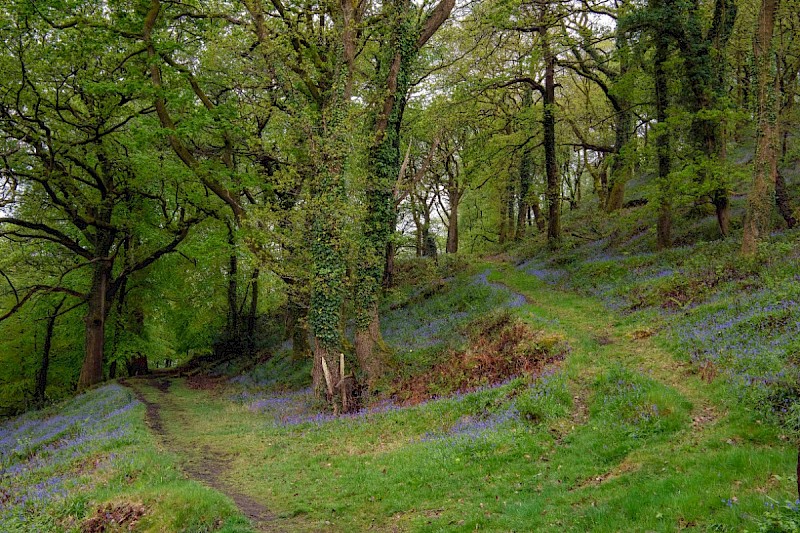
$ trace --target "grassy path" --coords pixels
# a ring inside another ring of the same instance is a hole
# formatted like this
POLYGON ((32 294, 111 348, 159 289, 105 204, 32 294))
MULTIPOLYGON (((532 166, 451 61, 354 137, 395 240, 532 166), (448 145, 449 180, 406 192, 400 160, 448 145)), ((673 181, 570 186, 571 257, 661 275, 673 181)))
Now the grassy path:
POLYGON ((228 494, 261 529, 291 531, 673 531, 677 529, 736 531, 754 527, 753 519, 763 512, 765 499, 792 497, 795 451, 781 442, 776 431, 722 402, 719 385, 704 383, 670 352, 656 332, 660 325, 615 316, 592 299, 554 290, 521 271, 500 266, 488 278, 524 295, 528 303, 514 311, 534 326, 564 336, 573 348, 563 367, 573 398, 572 415, 544 423, 512 422, 474 436, 453 435, 453 429, 468 422, 482 422, 484 413, 506 410, 511 386, 358 419, 344 419, 321 423, 282 424, 229 400, 221 390, 200 388, 176 379, 166 392, 142 382, 138 387, 146 401, 158 404, 164 445, 183 456, 187 473, 228 494), (618 413, 633 413, 634 417, 623 424, 618 413))
POLYGON ((219 449, 203 444, 198 448, 194 446, 190 437, 191 427, 197 423, 179 399, 170 392, 172 384, 186 382, 170 377, 154 377, 156 378, 130 380, 125 384, 133 389, 137 397, 146 407, 146 421, 149 428, 157 438, 160 445, 182 458, 181 467, 187 476, 208 486, 227 496, 251 523, 255 531, 282 531, 274 524, 275 516, 268 511, 264 504, 251 497, 225 478, 229 469, 230 457, 219 449))

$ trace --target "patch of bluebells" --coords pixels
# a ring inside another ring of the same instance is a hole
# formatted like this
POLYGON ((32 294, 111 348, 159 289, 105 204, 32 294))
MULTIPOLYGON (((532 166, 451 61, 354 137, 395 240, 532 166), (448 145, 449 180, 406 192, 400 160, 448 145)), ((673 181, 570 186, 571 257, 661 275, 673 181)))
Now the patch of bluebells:
POLYGON ((455 424, 445 431, 441 432, 427 432, 419 438, 419 442, 458 441, 474 442, 482 439, 486 439, 500 428, 511 422, 519 421, 520 414, 513 402, 505 409, 494 413, 462 416, 455 424))
MULTIPOLYGON (((471 415, 465 415, 444 431, 427 432, 417 440, 421 442, 473 443, 488 440, 492 434, 509 425, 520 422, 529 411, 531 400, 539 404, 547 405, 546 409, 554 412, 553 405, 564 403, 564 394, 569 395, 563 374, 549 369, 516 396, 521 400, 513 399, 502 408, 493 412, 482 412, 471 415), (524 399, 524 404, 520 406, 520 402, 524 399)), ((460 393, 449 397, 459 402, 471 395, 507 386, 520 378, 512 377, 497 383, 484 386, 466 393, 460 393)), ((564 413, 552 413, 558 415, 564 413)))
POLYGON ((267 416, 276 427, 293 427, 307 424, 321 426, 334 421, 369 421, 372 417, 412 409, 421 409, 433 402, 444 401, 458 404, 477 394, 500 389, 520 378, 510 377, 496 383, 486 384, 468 391, 457 392, 446 396, 436 396, 412 406, 404 406, 391 399, 382 399, 354 412, 336 415, 326 410, 314 396, 313 392, 310 388, 282 393, 255 393, 246 391, 239 393, 231 398, 253 411, 267 416))
POLYGON ((656 280, 666 278, 672 276, 677 272, 671 268, 659 268, 653 272, 652 269, 637 269, 636 273, 640 276, 640 279, 645 280, 656 280))
POLYGON ((238 385, 246 390, 253 389, 266 388, 275 384, 276 382, 275 378, 263 375, 260 372, 254 371, 252 372, 238 375, 229 379, 230 384, 238 385))
POLYGON ((288 427, 304 424, 310 424, 319 425, 339 419, 358 419, 370 414, 384 413, 400 408, 390 401, 377 402, 354 413, 348 413, 337 417, 327 411, 321 411, 321 406, 310 387, 296 391, 267 393, 263 392, 242 391, 232 396, 231 399, 246 406, 249 410, 268 416, 276 426, 288 427))
POLYGON ((517 265, 517 269, 523 271, 527 274, 533 276, 546 283, 553 285, 557 284, 567 277, 567 271, 562 269, 547 268, 545 263, 536 259, 532 259, 517 265))
POLYGON ((634 234, 621 245, 621 248, 626 249, 631 249, 635 248, 644 244, 642 241, 650 234, 649 230, 644 229, 634 234))
POLYGON ((792 501, 788 500, 781 504, 777 501, 768 497, 768 500, 764 502, 765 510, 763 516, 755 517, 756 527, 755 531, 767 533, 767 532, 784 531, 800 531, 800 500, 792 501))
POLYGON ((499 303, 496 307, 513 309, 525 305, 526 301, 524 295, 518 293, 499 283, 489 281, 488 278, 491 273, 491 269, 488 269, 472 277, 471 285, 476 286, 482 286, 491 288, 495 297, 499 299, 499 303))
POLYGON ((372 416, 397 411, 403 408, 390 400, 385 400, 365 407, 357 411, 343 414, 337 416, 329 412, 309 412, 290 414, 286 414, 276 417, 276 424, 280 426, 288 427, 306 424, 310 424, 320 426, 335 421, 356 421, 367 420, 372 416))
POLYGON ((49 529, 47 518, 48 511, 77 491, 89 490, 91 481, 85 475, 89 470, 112 468, 119 460, 119 455, 105 453, 108 449, 132 441, 131 423, 135 414, 130 411, 139 404, 128 390, 115 383, 84 394, 61 406, 58 415, 51 410, 28 413, 20 417, 6 421, 0 425, 0 495, 4 500, 0 508, 0 531, 19 530, 44 531, 49 529))
POLYGON ((388 311, 381 318, 381 328, 383 337, 391 346, 406 352, 458 344, 466 340, 459 331, 462 326, 477 316, 490 310, 498 308, 518 308, 525 304, 524 296, 487 279, 492 270, 487 270, 474 276, 468 284, 436 294, 418 305, 388 311))
MULTIPOLYGON (((730 382, 742 397, 766 398, 788 381, 793 381, 795 372, 787 363, 793 345, 800 336, 800 294, 780 293, 773 290, 765 290, 755 294, 740 296, 728 307, 707 313, 699 312, 687 316, 675 323, 672 328, 672 336, 687 354, 694 365, 699 366, 711 363, 716 367, 718 373, 730 382)), ((779 404, 770 406, 775 410, 786 412, 788 405, 779 404)))
MULTIPOLYGON (((800 366, 797 361, 800 333, 800 279, 796 261, 800 254, 796 232, 777 235, 769 256, 770 260, 744 280, 740 279, 753 267, 716 259, 736 252, 732 245, 705 245, 672 249, 666 252, 651 252, 617 256, 607 253, 605 242, 588 243, 570 254, 575 257, 592 257, 587 261, 573 264, 560 280, 562 286, 599 298, 607 308, 623 312, 642 311, 662 319, 680 350, 698 367, 712 362, 717 377, 728 381, 736 395, 745 403, 769 410, 781 420, 795 411, 793 425, 800 429, 800 400, 800 366), (695 279, 708 289, 701 295, 687 294, 692 298, 683 305, 665 306, 656 298, 648 298, 668 290, 673 281, 686 290, 684 281, 695 279), (732 280, 726 276, 731 268, 738 273, 732 280), (704 284, 714 280, 714 285, 704 284)), ((554 271, 540 258, 521 263, 518 268, 546 281, 554 271)))
POLYGON ((590 256, 582 262, 585 264, 612 262, 617 263, 615 262, 623 261, 626 257, 616 253, 607 251, 602 253, 590 256))

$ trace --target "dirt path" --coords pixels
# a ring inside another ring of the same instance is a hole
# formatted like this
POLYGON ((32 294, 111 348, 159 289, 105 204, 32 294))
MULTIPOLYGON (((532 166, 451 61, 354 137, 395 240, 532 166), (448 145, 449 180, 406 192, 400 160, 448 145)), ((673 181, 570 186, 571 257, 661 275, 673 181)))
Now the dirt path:
POLYGON ((192 450, 190 445, 181 442, 165 424, 163 411, 173 410, 173 419, 182 419, 179 410, 170 399, 170 390, 172 378, 155 377, 147 379, 125 380, 122 384, 132 389, 138 400, 146 406, 146 423, 162 446, 184 458, 180 466, 187 476, 228 496, 251 522, 256 531, 271 532, 281 531, 275 523, 276 517, 261 503, 232 486, 224 479, 232 459, 206 446, 192 450), (146 394, 142 391, 146 388, 156 389, 157 394, 146 394))

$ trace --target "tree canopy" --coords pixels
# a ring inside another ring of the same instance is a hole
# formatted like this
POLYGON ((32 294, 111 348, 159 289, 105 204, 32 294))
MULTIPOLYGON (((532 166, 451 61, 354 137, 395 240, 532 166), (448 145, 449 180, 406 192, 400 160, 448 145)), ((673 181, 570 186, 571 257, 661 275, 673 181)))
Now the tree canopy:
POLYGON ((337 410, 353 408, 359 395, 379 389, 390 347, 381 336, 381 301, 393 284, 397 261, 406 258, 498 253, 525 242, 546 243, 550 250, 562 249, 575 239, 602 237, 604 221, 620 219, 630 207, 643 208, 654 249, 676 245, 675 227, 686 217, 713 217, 717 228, 701 238, 742 239, 741 254, 751 256, 774 227, 796 225, 796 192, 781 170, 797 160, 799 49, 797 0, 648 0, 501 0, 342 0, 338 2, 271 0, 159 1, 10 0, 0 8, 0 306, 0 360, 13 363, 0 376, 18 394, 0 399, 8 413, 76 388, 86 388, 135 367, 133 360, 178 360, 205 353, 222 360, 288 339, 297 358, 313 358, 313 388, 337 410), (565 234, 562 217, 582 210, 592 214, 585 235, 565 234))

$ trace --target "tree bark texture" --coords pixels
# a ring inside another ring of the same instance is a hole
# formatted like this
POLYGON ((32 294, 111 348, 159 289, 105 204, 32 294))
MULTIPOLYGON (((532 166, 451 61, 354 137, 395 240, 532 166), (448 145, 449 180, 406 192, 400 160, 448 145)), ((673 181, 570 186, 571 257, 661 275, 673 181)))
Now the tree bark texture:
POLYGON ((383 357, 387 350, 379 329, 380 325, 378 313, 377 302, 370 311, 372 318, 369 322, 368 327, 363 329, 356 329, 355 346, 356 356, 362 371, 367 375, 367 385, 370 389, 382 375, 385 363, 383 357))
POLYGON ((780 139, 777 114, 778 110, 777 102, 779 90, 777 77, 773 68, 773 33, 780 0, 762 0, 758 20, 757 30, 754 36, 753 47, 757 87, 757 116, 758 124, 753 179, 746 213, 742 246, 742 254, 747 255, 756 254, 758 242, 769 233, 772 208, 774 201, 778 157, 780 148, 780 139))
POLYGON ((448 223, 448 231, 446 247, 446 253, 453 254, 458 253, 459 243, 459 230, 458 226, 459 222, 458 216, 458 212, 461 194, 458 191, 449 196, 451 210, 448 223))
POLYGON ((85 325, 85 356, 78 382, 78 390, 83 390, 103 381, 103 371, 105 336, 105 325, 109 309, 109 293, 111 277, 111 263, 107 260, 98 260, 94 266, 91 287, 87 305, 87 311, 84 319, 85 325))
POLYGON ((548 29, 544 28, 540 33, 542 49, 545 65, 545 82, 543 119, 545 162, 547 185, 547 204, 548 212, 547 239, 550 247, 557 247, 560 242, 561 236, 560 212, 561 206, 561 184, 557 162, 555 126, 555 55, 549 42, 548 29))

